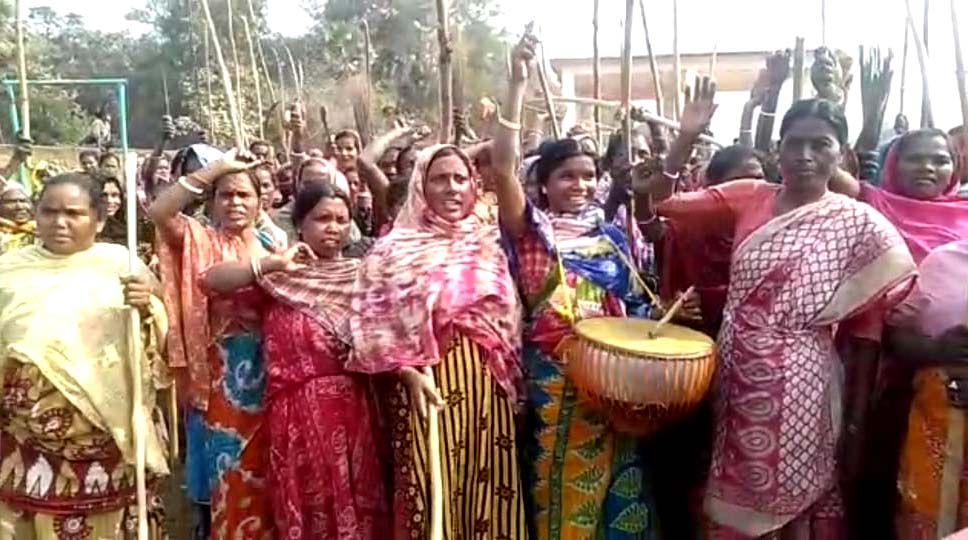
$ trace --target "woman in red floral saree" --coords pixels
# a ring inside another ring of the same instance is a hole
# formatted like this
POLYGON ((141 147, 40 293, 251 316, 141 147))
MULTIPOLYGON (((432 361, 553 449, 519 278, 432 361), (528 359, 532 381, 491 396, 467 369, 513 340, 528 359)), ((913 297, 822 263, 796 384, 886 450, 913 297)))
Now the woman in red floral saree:
MULTIPOLYGON (((846 392, 843 373, 851 367, 843 364, 834 343, 837 328, 864 328, 862 314, 883 312, 882 306, 896 301, 896 291, 906 292, 915 265, 901 237, 885 218, 868 206, 826 190, 847 139, 846 120, 838 106, 820 99, 796 102, 782 122, 780 156, 785 184, 780 187, 757 181, 732 182, 700 192, 679 195, 660 203, 658 214, 692 219, 696 225, 714 231, 729 226, 736 231, 724 321, 718 342, 719 364, 714 391, 716 418, 713 456, 704 503, 711 538, 775 538, 838 539, 847 537, 839 479, 843 463, 837 449, 842 445, 852 453, 860 446, 850 439, 866 410, 866 397, 846 392)), ((669 196, 672 186, 654 182, 639 189, 661 198, 669 196)))
POLYGON ((278 535, 288 539, 321 539, 366 540, 386 537, 389 532, 390 514, 377 440, 376 413, 366 376, 346 372, 343 367, 350 353, 351 338, 348 323, 351 295, 360 260, 343 258, 342 249, 349 236, 350 208, 348 196, 333 184, 313 184, 300 191, 293 204, 293 222, 305 244, 298 244, 284 254, 266 256, 255 262, 225 262, 210 269, 208 281, 223 294, 256 283, 274 300, 268 307, 263 322, 263 347, 266 357, 266 409, 269 444, 268 488, 278 535))

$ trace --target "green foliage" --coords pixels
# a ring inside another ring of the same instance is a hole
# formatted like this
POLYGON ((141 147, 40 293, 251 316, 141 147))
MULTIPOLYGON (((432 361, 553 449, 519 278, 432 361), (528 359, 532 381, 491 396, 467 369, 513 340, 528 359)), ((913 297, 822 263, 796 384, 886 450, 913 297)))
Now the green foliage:
MULTIPOLYGON (((368 93, 375 112, 388 105, 423 120, 435 120, 437 113, 437 52, 435 0, 306 0, 306 6, 315 22, 308 34, 294 39, 267 35, 268 0, 252 0, 254 15, 253 38, 261 42, 278 112, 296 97, 296 84, 284 47, 288 46, 304 74, 301 98, 308 111, 309 133, 320 132, 318 106, 327 105, 332 128, 353 126, 352 106, 368 93), (362 21, 369 23, 371 38, 371 85, 367 93, 363 80, 365 61, 362 21)), ((144 7, 129 13, 128 20, 149 27, 146 34, 100 32, 87 27, 79 14, 59 14, 47 7, 31 8, 26 23, 26 52, 29 77, 38 79, 119 77, 128 79, 128 135, 132 146, 151 146, 157 141, 159 117, 169 111, 174 117, 186 117, 178 124, 191 132, 196 124, 208 130, 209 118, 208 84, 211 80, 215 140, 225 143, 231 140, 231 127, 221 75, 211 46, 207 64, 203 40, 207 27, 198 0, 147 0, 144 7), (168 79, 167 109, 163 79, 168 79)), ((97 87, 30 89, 32 135, 38 142, 72 144, 84 136, 94 115, 103 110, 118 118, 117 104, 111 88, 97 87)), ((464 61, 464 93, 470 101, 493 90, 493 81, 503 79, 505 48, 501 33, 492 26, 493 0, 458 0, 451 20, 462 29, 462 49, 457 52, 464 61)), ((236 88, 244 113, 245 129, 251 138, 258 135, 259 120, 249 50, 243 29, 243 19, 250 21, 248 0, 230 0, 243 88, 236 88)), ((9 78, 17 77, 13 1, 0 0, 0 70, 9 78)), ((209 0, 218 37, 235 86, 235 66, 228 38, 228 0, 209 0)), ((265 72, 261 73, 264 113, 273 107, 265 72)), ((280 137, 278 115, 267 121, 267 137, 280 137)), ((5 139, 12 137, 9 122, 4 113, 0 128, 5 139)), ((378 130, 383 127, 377 111, 371 121, 378 130)), ((9 97, 1 95, 0 107, 9 107, 9 97)))

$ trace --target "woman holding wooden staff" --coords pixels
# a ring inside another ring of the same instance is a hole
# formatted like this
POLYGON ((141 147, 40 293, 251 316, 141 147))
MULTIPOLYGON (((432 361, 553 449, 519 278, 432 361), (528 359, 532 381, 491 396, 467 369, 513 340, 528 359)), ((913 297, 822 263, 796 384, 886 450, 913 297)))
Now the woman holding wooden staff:
POLYGON ((470 158, 455 146, 439 145, 420 152, 405 203, 389 233, 378 240, 362 263, 349 318, 354 350, 346 369, 356 372, 390 374, 390 387, 384 394, 391 424, 393 480, 393 538, 448 538, 526 539, 527 535, 514 418, 521 392, 522 370, 519 358, 521 311, 496 224, 486 222, 473 212, 479 194, 470 158), (428 415, 438 415, 439 440, 430 442, 427 433, 428 415), (442 474, 439 478, 431 472, 438 457, 442 474), (432 497, 432 485, 442 496, 432 497), (429 511, 437 503, 440 513, 429 511))
MULTIPOLYGON (((146 267, 137 260, 135 273, 129 272, 129 255, 122 246, 94 243, 98 228, 105 216, 99 185, 87 175, 71 173, 49 179, 40 195, 37 216, 39 244, 0 256, 0 368, 4 385, 0 416, 0 468, 8 473, 0 476, 0 539, 138 538, 135 477, 136 449, 131 412, 137 408, 150 425, 144 429, 145 461, 149 483, 168 473, 165 451, 156 424, 155 390, 167 382, 167 371, 160 356, 167 325, 160 287, 146 267), (143 401, 137 404, 128 361, 128 306, 141 311, 142 357, 135 359, 143 365, 143 401)), ((152 520, 152 538, 161 538, 158 520, 152 520)))
POLYGON ((535 38, 527 34, 514 50, 510 87, 493 152, 500 217, 512 271, 528 311, 524 353, 527 377, 528 414, 523 451, 532 538, 553 540, 588 537, 613 538, 653 538, 656 532, 650 485, 638 437, 620 434, 583 398, 578 397, 573 383, 566 377, 562 351, 574 336, 572 325, 577 319, 607 315, 630 316, 643 314, 650 307, 640 291, 631 291, 626 235, 615 227, 602 223, 602 215, 592 203, 598 176, 594 157, 572 138, 543 144, 536 166, 544 212, 528 202, 516 176, 522 102, 534 55, 535 38))
POLYGON ((186 469, 188 497, 198 505, 200 534, 220 538, 263 538, 272 534, 272 521, 265 488, 268 440, 263 424, 263 397, 265 376, 260 341, 263 296, 247 289, 231 294, 217 294, 208 283, 208 271, 216 264, 229 261, 251 261, 281 249, 271 237, 255 226, 260 213, 260 182, 250 172, 258 163, 248 155, 234 150, 195 171, 206 150, 197 146, 185 154, 192 172, 161 193, 148 210, 160 234, 159 259, 172 329, 168 343, 169 365, 178 370, 179 382, 186 384, 187 407, 185 428, 187 436, 186 469), (211 192, 213 229, 180 212, 211 192))

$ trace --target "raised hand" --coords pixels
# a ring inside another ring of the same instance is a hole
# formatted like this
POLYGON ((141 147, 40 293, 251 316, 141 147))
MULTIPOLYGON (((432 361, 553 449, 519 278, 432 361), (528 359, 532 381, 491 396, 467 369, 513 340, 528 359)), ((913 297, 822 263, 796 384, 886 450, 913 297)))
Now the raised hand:
POLYGON ((163 115, 161 119, 162 135, 162 139, 166 141, 170 141, 174 139, 176 135, 176 128, 173 120, 170 115, 163 115))
POLYGON ((715 102, 716 84, 709 76, 696 78, 695 90, 687 88, 685 94, 686 100, 680 120, 680 131, 687 134, 696 135, 701 133, 707 129, 718 106, 715 102))
POLYGON ((789 49, 781 51, 777 51, 768 57, 766 61, 767 65, 766 69, 768 77, 768 89, 777 92, 781 89, 786 80, 790 77, 791 71, 791 63, 792 51, 789 49))
POLYGON ((527 82, 536 58, 536 49, 538 42, 532 31, 533 27, 533 22, 527 28, 519 43, 513 49, 511 55, 511 82, 520 84, 527 82))
POLYGON ((247 171, 263 163, 247 150, 234 148, 223 154, 222 158, 209 165, 206 170, 211 174, 201 175, 211 181, 213 181, 225 175, 230 174, 247 171))
POLYGON ((263 271, 268 273, 273 271, 292 272, 305 268, 307 261, 316 261, 317 257, 310 247, 306 244, 301 242, 297 242, 282 253, 268 257, 268 263, 263 265, 263 271))
POLYGON ((305 127, 305 122, 301 105, 297 102, 290 107, 288 113, 289 119, 286 126, 289 131, 301 134, 305 127))

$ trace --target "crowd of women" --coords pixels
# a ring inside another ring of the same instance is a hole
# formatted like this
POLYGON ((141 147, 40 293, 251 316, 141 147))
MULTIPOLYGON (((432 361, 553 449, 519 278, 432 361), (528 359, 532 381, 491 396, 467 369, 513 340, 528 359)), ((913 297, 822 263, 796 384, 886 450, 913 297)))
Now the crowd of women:
MULTIPOLYGON (((427 131, 401 125, 365 144, 354 131, 339 132, 320 149, 306 147, 301 109, 292 108, 286 156, 264 141, 224 152, 201 142, 167 154, 174 126, 166 119, 162 141, 143 165, 137 193, 124 193, 121 160, 113 154, 81 153, 82 170, 47 179, 33 197, 11 180, 3 186, 0 203, 0 538, 135 538, 136 532, 133 409, 151 420, 145 441, 148 484, 152 490, 176 468, 190 506, 193 538, 427 538, 435 503, 441 505, 444 539, 853 538, 934 539, 968 525, 964 416, 968 393, 968 198, 962 198, 964 140, 934 129, 908 131, 883 144, 883 162, 856 166, 841 105, 820 98, 798 101, 784 114, 772 156, 753 151, 747 128, 736 145, 714 151, 700 140, 716 110, 714 81, 697 80, 671 143, 662 127, 643 122, 628 141, 613 135, 603 156, 586 129, 554 141, 522 132, 522 119, 536 43, 527 35, 513 51, 507 97, 479 143, 464 147, 426 144, 427 131), (577 389, 567 370, 578 320, 600 317, 657 318, 680 295, 686 304, 675 320, 717 338, 717 370, 707 401, 694 414, 647 438, 614 421, 577 389), (125 247, 124 197, 139 198, 142 265, 130 272, 125 247), (127 307, 140 311, 144 380, 131 378, 127 307), (432 500, 431 478, 440 459, 441 501, 432 500), (439 421, 439 445, 427 443, 430 415, 439 421), (633 274, 660 290, 657 301, 633 274)), ((753 93, 769 133, 782 74, 753 93)), ((163 503, 150 497, 151 535, 165 537, 163 503)))

